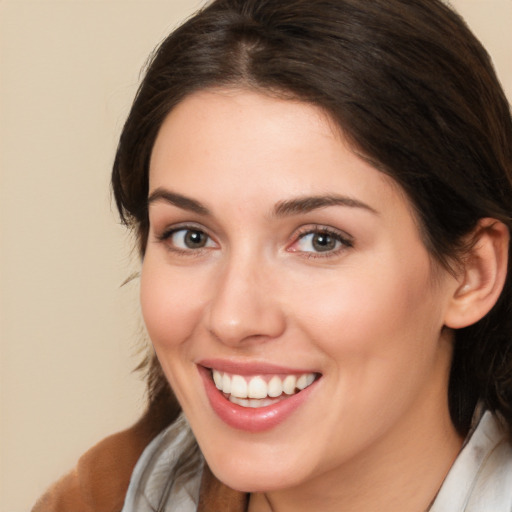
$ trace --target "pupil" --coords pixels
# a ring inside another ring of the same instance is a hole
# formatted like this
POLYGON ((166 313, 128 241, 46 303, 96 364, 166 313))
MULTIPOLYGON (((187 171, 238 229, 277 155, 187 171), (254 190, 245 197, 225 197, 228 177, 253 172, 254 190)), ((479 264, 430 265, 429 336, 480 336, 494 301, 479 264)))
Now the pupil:
POLYGON ((315 249, 320 252, 323 252, 335 249, 335 241, 330 235, 323 233, 325 234, 316 234, 313 239, 313 245, 315 249))
POLYGON ((204 234, 200 231, 188 231, 185 237, 185 244, 190 248, 204 247, 206 241, 204 234))

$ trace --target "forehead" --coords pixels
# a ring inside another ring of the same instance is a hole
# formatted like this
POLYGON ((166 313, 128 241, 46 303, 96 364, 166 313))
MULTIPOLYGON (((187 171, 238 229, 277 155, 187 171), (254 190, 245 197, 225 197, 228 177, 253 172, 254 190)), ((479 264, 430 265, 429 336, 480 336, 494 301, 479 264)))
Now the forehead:
POLYGON ((158 157, 178 157, 187 152, 198 158, 212 156, 209 152, 213 149, 217 160, 227 150, 233 153, 244 151, 247 156, 253 156, 256 148, 261 158, 268 157, 276 150, 288 150, 301 153, 311 152, 315 146, 304 147, 304 138, 310 138, 313 133, 317 136, 316 147, 321 139, 327 140, 337 138, 337 143, 345 143, 342 137, 337 135, 334 126, 327 115, 318 107, 298 101, 280 99, 266 94, 240 89, 227 88, 225 89, 210 89, 193 93, 180 102, 168 115, 161 127, 152 152, 151 169, 154 169, 158 157))
POLYGON ((190 194, 205 203, 223 201, 247 205, 255 202, 259 204, 284 200, 289 196, 319 195, 336 193, 382 204, 387 200, 406 202, 399 188, 391 178, 378 171, 354 152, 338 127, 321 108, 301 102, 281 99, 250 91, 229 89, 202 91, 191 95, 176 106, 163 123, 153 149, 150 168, 150 192, 159 187, 168 187, 179 193, 190 194))

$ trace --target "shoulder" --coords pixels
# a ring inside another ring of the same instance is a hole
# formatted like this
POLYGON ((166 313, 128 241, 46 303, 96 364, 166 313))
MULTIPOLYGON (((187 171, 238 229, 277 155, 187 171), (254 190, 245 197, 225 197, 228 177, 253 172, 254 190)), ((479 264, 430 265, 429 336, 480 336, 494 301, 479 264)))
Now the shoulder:
POLYGON ((75 468, 50 487, 33 508, 32 512, 108 512, 121 509, 129 482, 132 471, 140 455, 151 438, 151 434, 142 424, 137 424, 133 427, 105 438, 81 456, 75 468))
POLYGON ((488 411, 483 414, 476 428, 467 441, 445 480, 432 507, 430 512, 480 512, 484 511, 503 512, 510 512, 512 508, 512 448, 507 430, 499 419, 488 411))
POLYGON ((182 414, 176 421, 160 434, 147 446, 134 469, 126 497, 123 512, 143 512, 153 510, 170 510, 184 512, 195 511, 198 502, 203 466, 203 461, 196 441, 185 418, 182 414))

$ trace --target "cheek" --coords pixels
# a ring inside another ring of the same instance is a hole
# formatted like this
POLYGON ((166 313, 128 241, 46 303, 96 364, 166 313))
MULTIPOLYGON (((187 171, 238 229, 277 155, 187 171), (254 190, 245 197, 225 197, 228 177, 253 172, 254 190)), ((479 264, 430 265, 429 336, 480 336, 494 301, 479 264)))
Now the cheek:
POLYGON ((149 258, 144 261, 141 274, 140 297, 141 307, 144 320, 150 339, 157 350, 164 350, 176 348, 191 335, 199 321, 202 304, 198 301, 203 295, 198 290, 197 286, 191 286, 191 281, 183 278, 178 272, 171 272, 164 266, 155 265, 149 258))
POLYGON ((295 294, 300 310, 299 315, 303 329, 308 330, 311 338, 344 366, 347 358, 386 360, 412 357, 417 351, 425 349, 425 341, 435 339, 440 317, 440 310, 431 291, 428 262, 422 262, 413 268, 397 264, 370 265, 350 269, 342 274, 307 288, 300 298, 295 294))

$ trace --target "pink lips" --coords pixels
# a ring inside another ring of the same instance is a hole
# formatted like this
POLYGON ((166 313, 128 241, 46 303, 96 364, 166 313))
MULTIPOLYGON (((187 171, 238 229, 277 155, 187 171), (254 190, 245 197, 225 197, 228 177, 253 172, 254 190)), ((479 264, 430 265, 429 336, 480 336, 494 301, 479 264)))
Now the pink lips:
POLYGON ((275 427, 286 419, 307 400, 317 381, 305 389, 274 404, 259 408, 242 407, 229 401, 216 387, 212 379, 210 368, 212 367, 220 371, 228 372, 240 375, 307 373, 312 370, 302 370, 298 371, 276 366, 254 364, 242 365, 224 361, 202 361, 197 366, 205 387, 206 394, 213 409, 220 419, 233 428, 250 432, 261 432, 275 427))

